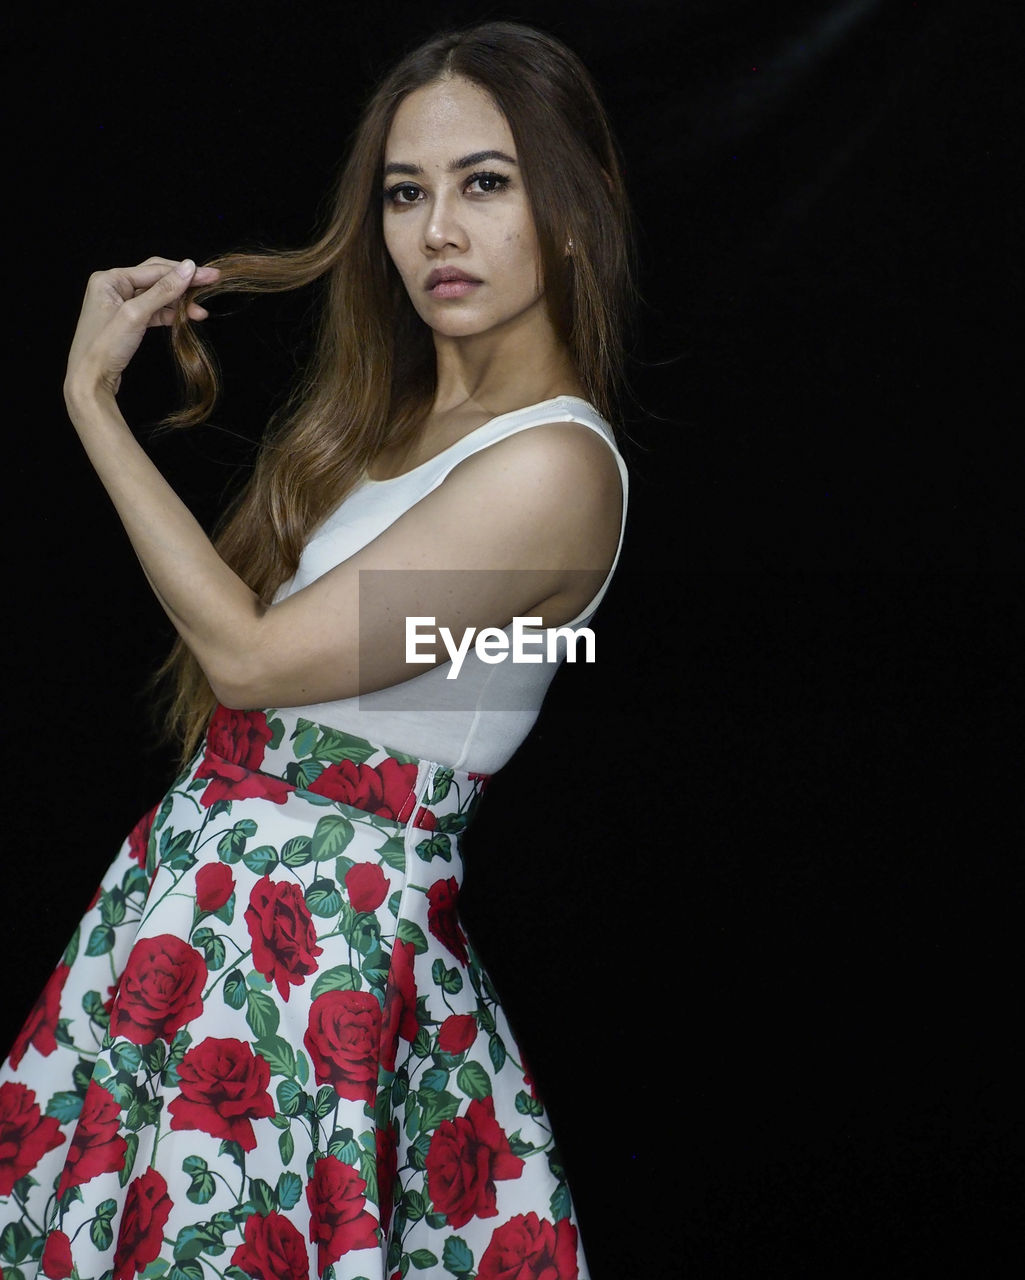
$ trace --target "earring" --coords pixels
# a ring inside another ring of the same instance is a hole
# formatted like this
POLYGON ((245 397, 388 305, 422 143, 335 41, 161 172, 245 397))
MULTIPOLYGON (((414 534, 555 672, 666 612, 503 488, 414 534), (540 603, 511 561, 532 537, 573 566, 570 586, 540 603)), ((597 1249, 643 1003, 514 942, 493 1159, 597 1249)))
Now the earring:
POLYGON ((571 236, 567 240, 565 253, 572 254, 574 247, 574 242, 571 236))

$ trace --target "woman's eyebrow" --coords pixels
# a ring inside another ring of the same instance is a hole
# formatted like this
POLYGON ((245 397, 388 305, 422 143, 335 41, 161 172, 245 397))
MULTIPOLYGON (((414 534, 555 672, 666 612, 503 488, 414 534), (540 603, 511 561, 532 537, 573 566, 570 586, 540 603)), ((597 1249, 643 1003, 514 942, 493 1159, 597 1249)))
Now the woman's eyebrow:
MULTIPOLYGON (((512 165, 517 165, 517 161, 506 153, 496 150, 484 150, 467 155, 451 161, 447 167, 447 171, 451 173, 477 165, 487 160, 499 160, 512 165)), ((421 166, 405 162, 392 162, 385 165, 383 171, 384 176, 401 173, 406 174, 419 175, 424 172, 421 166)))

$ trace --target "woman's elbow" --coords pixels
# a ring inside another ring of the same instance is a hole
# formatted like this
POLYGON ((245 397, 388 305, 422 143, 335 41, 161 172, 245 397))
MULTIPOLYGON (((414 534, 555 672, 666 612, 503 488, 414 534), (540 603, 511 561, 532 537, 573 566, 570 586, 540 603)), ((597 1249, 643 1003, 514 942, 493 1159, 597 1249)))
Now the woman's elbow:
POLYGON ((268 706, 287 705, 271 695, 274 682, 265 668, 251 657, 236 652, 218 655, 201 664, 212 691, 220 704, 231 709, 244 710, 260 709, 268 706))

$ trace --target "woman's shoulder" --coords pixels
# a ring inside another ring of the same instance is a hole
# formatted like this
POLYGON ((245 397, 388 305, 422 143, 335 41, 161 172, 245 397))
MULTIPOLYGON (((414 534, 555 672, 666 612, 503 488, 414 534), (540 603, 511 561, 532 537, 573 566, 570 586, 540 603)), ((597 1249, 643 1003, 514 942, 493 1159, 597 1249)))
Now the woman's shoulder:
POLYGON ((617 448, 613 428, 590 402, 576 396, 559 396, 504 413, 489 420, 463 438, 451 451, 447 471, 454 471, 475 462, 471 470, 481 466, 510 465, 515 461, 526 467, 565 466, 595 466, 606 471, 615 462, 625 482, 625 465, 617 448))

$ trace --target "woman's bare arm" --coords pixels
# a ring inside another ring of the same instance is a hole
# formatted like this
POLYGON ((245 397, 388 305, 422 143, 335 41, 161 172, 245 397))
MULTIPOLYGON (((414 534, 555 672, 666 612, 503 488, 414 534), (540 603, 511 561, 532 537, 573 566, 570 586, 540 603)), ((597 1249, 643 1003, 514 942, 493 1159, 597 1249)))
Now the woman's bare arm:
POLYGON ((503 626, 514 616, 541 615, 549 626, 569 620, 589 601, 611 563, 620 529, 620 480, 610 449, 586 427, 567 423, 530 429, 468 458, 441 485, 356 555, 278 605, 268 606, 225 564, 202 529, 135 440, 114 399, 121 376, 147 327, 171 322, 174 301, 192 283, 206 283, 215 276, 157 258, 136 267, 92 276, 71 353, 65 390, 69 413, 98 476, 110 495, 159 602, 199 662, 219 699, 231 706, 299 705, 346 697, 401 681, 426 669, 405 665, 405 617, 429 615, 458 635, 467 627, 503 626), (390 570, 376 582, 393 586, 359 631, 359 573, 390 570))

